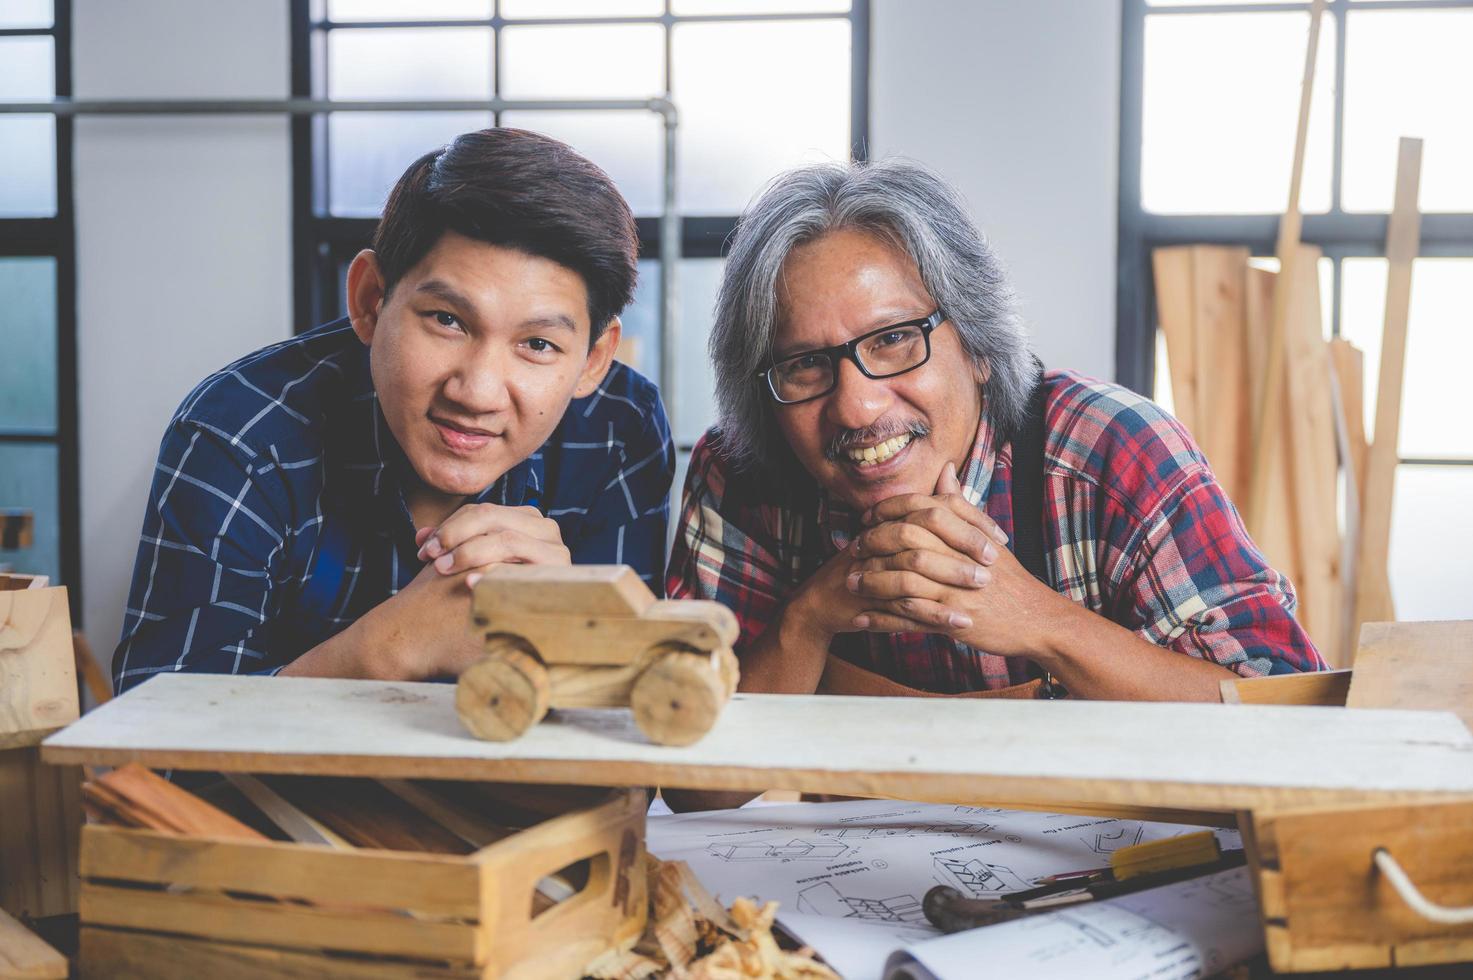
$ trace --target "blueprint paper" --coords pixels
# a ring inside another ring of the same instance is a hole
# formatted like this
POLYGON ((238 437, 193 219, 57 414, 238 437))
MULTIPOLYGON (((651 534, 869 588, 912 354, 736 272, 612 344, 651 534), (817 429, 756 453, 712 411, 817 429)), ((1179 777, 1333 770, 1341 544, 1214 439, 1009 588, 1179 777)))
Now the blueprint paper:
MULTIPOLYGON (((924 919, 920 900, 933 885, 946 884, 979 899, 1028 888, 1044 875, 1107 866, 1112 853, 1121 847, 1193 832, 1200 827, 1134 820, 938 804, 867 800, 817 804, 797 804, 648 818, 647 847, 660 859, 686 861, 708 890, 726 905, 739 896, 779 901, 778 921, 852 980, 879 977, 890 952, 943 935, 924 919)), ((1227 849, 1242 846, 1235 831, 1217 830, 1219 841, 1227 849)))

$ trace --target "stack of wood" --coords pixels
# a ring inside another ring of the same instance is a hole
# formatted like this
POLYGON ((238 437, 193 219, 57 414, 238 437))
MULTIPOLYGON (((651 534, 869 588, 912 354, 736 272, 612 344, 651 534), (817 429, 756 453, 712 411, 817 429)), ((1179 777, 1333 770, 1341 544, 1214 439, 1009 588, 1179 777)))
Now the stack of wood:
POLYGON ((1269 563, 1296 586, 1299 620, 1332 667, 1349 667, 1361 623, 1395 619, 1387 571, 1392 491, 1395 470, 1412 259, 1417 251, 1419 225, 1416 201, 1421 141, 1403 139, 1387 249, 1390 271, 1373 443, 1368 442, 1363 423, 1363 353, 1343 338, 1325 340, 1318 278, 1319 248, 1299 243, 1297 212, 1284 216, 1290 234, 1281 234, 1278 273, 1250 264, 1248 249, 1193 244, 1159 249, 1153 255, 1158 321, 1166 342, 1174 412, 1196 440, 1269 563))
POLYGON ((21 922, 72 913, 77 909, 77 837, 81 815, 78 792, 81 780, 80 767, 43 764, 38 745, 48 734, 78 718, 79 708, 66 589, 49 586, 44 576, 0 575, 0 976, 65 977, 66 960, 26 929, 21 922))

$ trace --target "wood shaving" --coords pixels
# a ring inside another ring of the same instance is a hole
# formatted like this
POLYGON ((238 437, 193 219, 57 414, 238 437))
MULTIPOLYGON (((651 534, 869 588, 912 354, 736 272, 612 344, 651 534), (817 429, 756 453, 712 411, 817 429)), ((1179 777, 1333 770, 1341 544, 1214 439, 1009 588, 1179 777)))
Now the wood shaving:
POLYGON ((684 862, 664 862, 648 856, 648 874, 651 908, 646 933, 631 951, 609 951, 589 965, 587 973, 598 980, 643 980, 650 977, 668 977, 674 980, 840 980, 833 971, 813 958, 813 952, 806 948, 795 951, 782 950, 772 933, 778 902, 761 904, 746 898, 737 898, 729 912, 709 894, 684 862))

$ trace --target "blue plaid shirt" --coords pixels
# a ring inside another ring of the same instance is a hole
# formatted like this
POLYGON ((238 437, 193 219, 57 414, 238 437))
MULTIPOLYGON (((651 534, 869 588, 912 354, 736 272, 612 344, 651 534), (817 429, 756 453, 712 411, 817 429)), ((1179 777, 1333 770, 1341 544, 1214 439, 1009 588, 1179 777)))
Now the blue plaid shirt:
MULTIPOLYGON (((143 525, 122 636, 113 661, 114 684, 119 693, 158 672, 274 673, 405 587, 424 566, 417 558, 413 523, 401 492, 408 463, 385 422, 370 375, 368 353, 344 319, 250 354, 206 379, 186 398, 164 434, 143 525)), ((657 388, 640 374, 617 362, 595 393, 572 403, 547 443, 477 496, 475 502, 535 506, 557 522, 575 563, 629 563, 657 593, 661 588, 669 491, 675 466, 670 433, 657 388)))

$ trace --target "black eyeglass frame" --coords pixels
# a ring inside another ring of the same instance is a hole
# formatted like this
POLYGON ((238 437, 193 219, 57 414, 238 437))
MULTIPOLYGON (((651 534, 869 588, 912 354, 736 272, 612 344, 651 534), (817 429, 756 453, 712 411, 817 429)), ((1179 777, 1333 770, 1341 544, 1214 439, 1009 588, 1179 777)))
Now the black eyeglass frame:
POLYGON ((932 352, 930 334, 946 320, 945 312, 939 308, 927 317, 887 325, 853 338, 846 342, 826 348, 808 350, 795 353, 756 372, 755 377, 764 382, 770 396, 779 404, 796 405, 821 398, 831 393, 837 385, 840 360, 846 359, 852 362, 864 376, 873 379, 896 377, 924 366, 929 360, 932 352), (920 328, 925 345, 925 356, 915 364, 895 372, 877 374, 866 368, 857 355, 857 348, 864 341, 891 331, 910 327, 920 328), (772 374, 779 366, 797 358, 825 355, 831 366, 831 383, 824 391, 796 400, 785 400, 779 394, 772 374))

